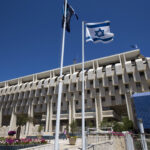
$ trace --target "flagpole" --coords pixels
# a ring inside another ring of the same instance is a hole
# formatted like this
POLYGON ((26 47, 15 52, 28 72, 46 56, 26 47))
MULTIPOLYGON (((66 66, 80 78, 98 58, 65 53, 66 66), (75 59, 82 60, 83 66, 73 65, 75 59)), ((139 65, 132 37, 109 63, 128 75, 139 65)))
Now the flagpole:
POLYGON ((57 113, 56 126, 55 135, 55 139, 54 150, 59 150, 59 134, 60 124, 60 120, 61 104, 62 88, 62 81, 63 65, 64 53, 65 37, 66 21, 67 4, 67 0, 65 0, 65 5, 64 18, 63 31, 62 44, 61 59, 60 70, 59 85, 58 97, 57 104, 57 113))
POLYGON ((84 21, 82 21, 82 150, 85 150, 85 102, 84 87, 84 21))

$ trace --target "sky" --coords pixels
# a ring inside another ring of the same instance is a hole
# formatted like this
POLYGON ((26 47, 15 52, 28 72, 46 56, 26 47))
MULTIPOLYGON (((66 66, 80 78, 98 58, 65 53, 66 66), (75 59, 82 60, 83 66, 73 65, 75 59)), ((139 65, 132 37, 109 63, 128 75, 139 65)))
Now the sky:
MULTIPOLYGON (((0 0, 0 69, 1 67, 0 76, 0 82, 3 81, 44 71, 57 68, 60 66, 61 47, 62 39, 62 32, 61 23, 63 11, 62 8, 63 4, 63 0, 0 0)), ((107 20, 111 20, 111 32, 115 33, 114 41, 108 44, 104 44, 100 43, 94 44, 90 42, 85 44, 85 60, 90 60, 132 50, 131 45, 137 44, 140 49, 142 54, 147 57, 150 57, 150 37, 149 39, 150 31, 150 0, 107 0, 103 1, 99 0, 68 0, 69 4, 72 6, 79 17, 78 22, 75 17, 72 17, 71 22, 71 33, 66 33, 64 61, 64 66, 73 64, 73 60, 76 59, 77 63, 81 62, 82 52, 81 54, 82 42, 82 21, 89 22, 101 22, 107 20)))

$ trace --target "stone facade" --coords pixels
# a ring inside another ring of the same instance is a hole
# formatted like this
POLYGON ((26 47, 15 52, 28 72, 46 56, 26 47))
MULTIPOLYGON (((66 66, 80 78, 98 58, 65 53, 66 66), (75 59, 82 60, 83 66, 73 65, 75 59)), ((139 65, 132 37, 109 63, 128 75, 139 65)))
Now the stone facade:
MULTIPOLYGON (((147 58, 141 55, 139 50, 135 50, 107 57, 97 59, 85 62, 85 69, 84 73, 85 77, 85 111, 86 125, 91 124, 97 128, 99 127, 103 118, 109 118, 120 119, 120 113, 119 111, 123 110, 129 117, 129 119, 133 120, 132 107, 130 97, 133 92, 145 92, 150 90, 150 58, 147 58)), ((0 82, 0 125, 1 129, 4 128, 11 130, 15 129, 17 125, 17 119, 21 113, 22 114, 27 115, 35 119, 34 126, 32 122, 27 122, 24 128, 24 135, 33 135, 38 124, 42 124, 44 127, 43 134, 52 134, 55 130, 57 107, 58 88, 59 76, 59 69, 52 70, 14 79, 8 81, 0 82)), ((60 121, 61 126, 60 128, 61 132, 73 119, 77 120, 78 125, 81 126, 81 121, 82 117, 81 113, 82 83, 82 64, 75 64, 70 66, 64 67, 63 72, 63 85, 60 121)))

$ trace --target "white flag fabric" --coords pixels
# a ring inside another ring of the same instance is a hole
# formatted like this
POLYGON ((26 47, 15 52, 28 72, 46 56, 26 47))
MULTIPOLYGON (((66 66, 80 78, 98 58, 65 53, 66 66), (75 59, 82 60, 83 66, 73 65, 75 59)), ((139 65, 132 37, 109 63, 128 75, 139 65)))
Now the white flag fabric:
POLYGON ((91 41, 95 43, 98 42, 107 43, 112 41, 114 36, 114 34, 110 32, 110 21, 104 21, 106 22, 91 23, 86 23, 86 42, 87 42, 91 41))

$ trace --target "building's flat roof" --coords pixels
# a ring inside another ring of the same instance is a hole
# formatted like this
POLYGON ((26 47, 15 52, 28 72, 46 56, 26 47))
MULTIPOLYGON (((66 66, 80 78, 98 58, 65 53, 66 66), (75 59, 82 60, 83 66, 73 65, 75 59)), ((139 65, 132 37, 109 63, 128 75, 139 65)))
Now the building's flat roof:
MULTIPOLYGON (((132 59, 140 55, 140 50, 138 49, 130 51, 129 51, 122 53, 109 56, 96 59, 95 59, 88 61, 85 62, 85 68, 88 68, 93 66, 93 62, 94 64, 98 63, 101 66, 119 62, 119 57, 120 55, 124 55, 127 61, 128 60, 132 59)), ((13 79, 0 82, 0 86, 4 85, 5 82, 7 82, 11 84, 15 84, 18 80, 19 79, 23 80, 25 82, 31 80, 35 74, 38 78, 45 78, 50 76, 51 75, 49 74, 54 72, 55 74, 59 74, 59 69, 61 68, 57 68, 55 69, 54 69, 42 72, 29 75, 20 77, 13 79)), ((79 64, 75 64, 67 66, 66 65, 63 69, 63 72, 68 72, 70 69, 70 67, 74 68, 74 66, 76 70, 81 70, 82 64, 83 63, 77 63, 79 64)))

